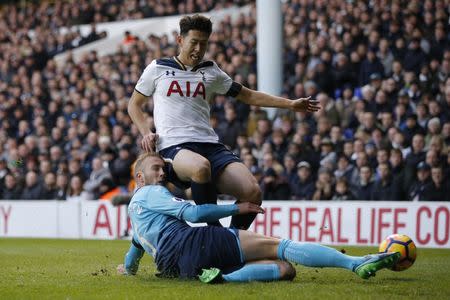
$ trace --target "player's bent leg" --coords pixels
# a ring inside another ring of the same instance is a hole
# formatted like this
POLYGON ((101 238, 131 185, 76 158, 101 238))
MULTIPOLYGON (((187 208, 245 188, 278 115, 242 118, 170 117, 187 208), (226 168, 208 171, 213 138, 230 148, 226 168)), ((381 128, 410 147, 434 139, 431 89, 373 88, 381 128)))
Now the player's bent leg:
POLYGON ((175 156, 173 160, 172 165, 174 169, 176 174, 180 180, 189 182, 192 181, 199 183, 207 183, 211 181, 211 167, 209 162, 206 158, 199 154, 189 150, 185 149, 181 149, 175 156))
POLYGON ((222 193, 234 196, 236 198, 241 202, 251 202, 260 205, 262 202, 262 194, 259 186, 255 178, 244 164, 239 162, 234 162, 227 165, 223 170, 219 176, 217 180, 217 184, 218 190, 222 193))
MULTIPOLYGON (((172 163, 172 166, 179 179, 191 182, 192 197, 195 203, 198 205, 209 203, 210 204, 217 204, 217 195, 215 187, 213 183, 211 183, 211 166, 209 161, 201 155, 192 151, 185 149, 181 149, 175 156, 172 163)), ((215 222, 209 222, 208 225, 221 226, 221 222, 217 221, 215 222)))
MULTIPOLYGON (((250 202, 261 205, 262 201, 262 194, 259 185, 254 177, 243 163, 237 162, 233 162, 226 166, 217 179, 217 185, 218 189, 221 193, 231 195, 236 198, 240 202, 250 202)), ((250 214, 246 215, 237 215, 232 217, 231 227, 241 229, 248 229, 255 218, 257 214, 250 214)))

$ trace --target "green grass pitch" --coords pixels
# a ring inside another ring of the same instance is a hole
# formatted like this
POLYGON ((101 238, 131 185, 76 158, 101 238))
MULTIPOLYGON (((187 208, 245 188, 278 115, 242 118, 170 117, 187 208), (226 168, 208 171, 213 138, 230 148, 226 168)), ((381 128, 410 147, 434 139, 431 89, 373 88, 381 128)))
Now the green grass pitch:
MULTIPOLYGON (((206 285, 196 281, 183 281, 175 279, 160 279, 155 276, 155 268, 151 258, 147 254, 141 262, 141 267, 137 276, 131 277, 117 275, 115 270, 129 246, 129 241, 69 240, 39 239, 4 239, 0 240, 0 299, 228 299, 327 299, 331 298, 350 299, 417 299, 421 298, 436 299, 450 299, 450 250, 418 249, 418 259, 413 267, 403 272, 396 272, 385 270, 379 272, 375 278, 363 280, 347 270, 333 269, 319 269, 297 266, 297 277, 293 282, 249 283, 242 284, 230 283, 215 285, 206 285)), ((376 248, 344 247, 348 254, 361 255, 376 251, 376 248)))

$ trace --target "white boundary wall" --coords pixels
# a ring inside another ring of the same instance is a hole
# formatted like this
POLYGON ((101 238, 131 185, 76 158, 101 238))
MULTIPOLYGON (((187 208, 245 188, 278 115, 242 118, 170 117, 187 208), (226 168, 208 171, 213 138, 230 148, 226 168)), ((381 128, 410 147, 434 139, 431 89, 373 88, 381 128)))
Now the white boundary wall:
MULTIPOLYGON (((266 214, 258 216, 250 230, 263 234, 301 241, 318 242, 331 245, 377 245, 386 236, 393 233, 403 233, 409 235, 416 243, 418 247, 450 248, 450 203, 444 202, 372 202, 367 201, 335 202, 292 201, 264 201, 266 214)), ((114 207, 109 202, 99 201, 90 201, 75 203, 60 201, 0 201, 0 237, 21 237, 95 239, 113 239, 120 238, 130 225, 127 218, 126 206, 114 207)), ((221 223, 229 225, 230 217, 221 223)))
MULTIPOLYGON (((103 56, 117 52, 118 48, 122 46, 125 31, 130 31, 132 35, 138 36, 142 40, 146 40, 151 33, 160 36, 166 34, 172 40, 171 32, 179 30, 179 20, 184 15, 176 15, 174 16, 160 17, 112 22, 100 23, 96 24, 97 34, 106 30, 107 38, 96 41, 75 49, 56 55, 55 59, 58 64, 63 63, 71 52, 76 63, 86 54, 93 50, 95 50, 99 56, 103 56)), ((202 13, 204 15, 211 18, 213 25, 213 29, 218 27, 223 19, 228 16, 233 20, 237 18, 241 13, 248 14, 251 9, 251 5, 240 7, 232 7, 225 9, 202 13)), ((90 33, 90 25, 79 25, 71 27, 70 31, 79 29, 82 35, 86 35, 90 33)), ((62 33, 69 31, 69 28, 61 28, 62 33)))

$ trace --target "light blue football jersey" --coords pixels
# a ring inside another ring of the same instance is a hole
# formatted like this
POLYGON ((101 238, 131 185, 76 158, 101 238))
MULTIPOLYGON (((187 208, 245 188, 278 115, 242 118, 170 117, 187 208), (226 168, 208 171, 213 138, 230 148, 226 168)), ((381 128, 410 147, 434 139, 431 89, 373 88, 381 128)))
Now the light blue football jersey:
POLYGON ((183 212, 187 207, 191 206, 191 204, 179 198, 173 196, 164 186, 158 185, 148 185, 137 190, 133 196, 129 206, 128 211, 132 224, 134 235, 147 252, 155 256, 158 244, 163 236, 166 236, 173 232, 189 225, 185 222, 181 221, 183 212))

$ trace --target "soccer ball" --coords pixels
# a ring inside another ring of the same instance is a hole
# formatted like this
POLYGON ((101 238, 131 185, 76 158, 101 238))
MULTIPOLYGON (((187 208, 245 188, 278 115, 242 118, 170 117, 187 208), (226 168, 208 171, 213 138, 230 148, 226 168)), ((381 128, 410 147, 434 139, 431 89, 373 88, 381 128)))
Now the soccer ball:
POLYGON ((400 252, 401 256, 397 263, 392 267, 392 271, 402 271, 407 269, 412 266, 416 258, 416 247, 414 242, 411 238, 406 235, 402 234, 394 234, 389 236, 384 240, 383 240, 379 246, 379 253, 394 252, 400 252))

